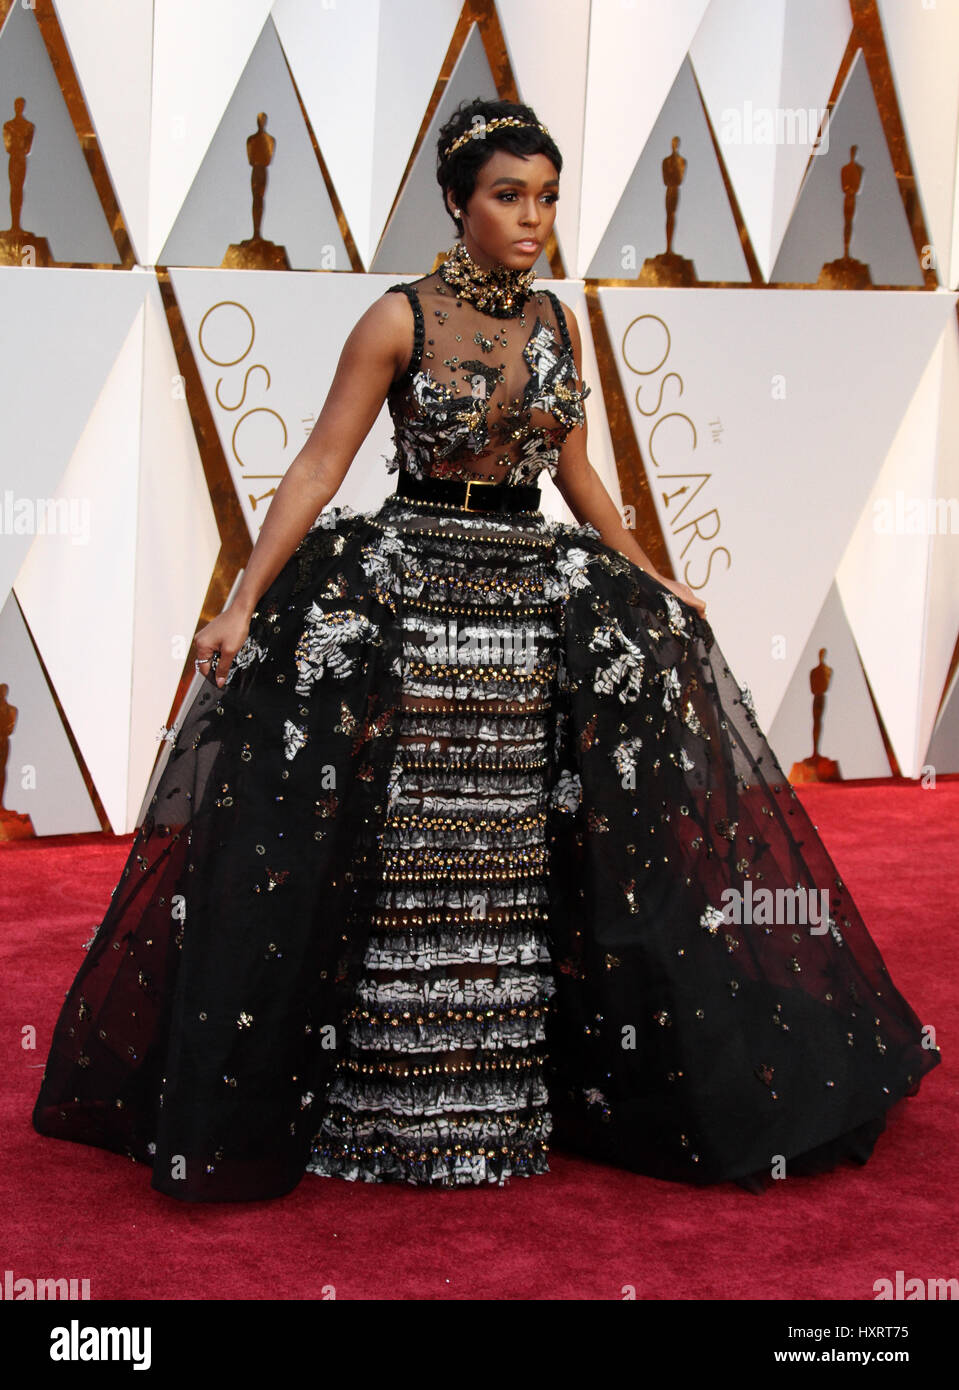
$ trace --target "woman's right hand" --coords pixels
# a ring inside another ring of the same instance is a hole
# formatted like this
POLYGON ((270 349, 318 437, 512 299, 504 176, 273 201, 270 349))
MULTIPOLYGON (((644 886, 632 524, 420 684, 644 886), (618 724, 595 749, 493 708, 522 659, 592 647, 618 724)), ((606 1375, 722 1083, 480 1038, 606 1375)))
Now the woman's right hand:
MULTIPOLYGON (((252 614, 242 609, 234 609, 230 606, 197 632, 194 641, 196 660, 201 663, 200 669, 203 673, 203 663, 208 662, 215 652, 219 652, 215 680, 217 686, 224 687, 232 660, 248 636, 252 614)), ((211 674, 208 667, 204 674, 211 674)))

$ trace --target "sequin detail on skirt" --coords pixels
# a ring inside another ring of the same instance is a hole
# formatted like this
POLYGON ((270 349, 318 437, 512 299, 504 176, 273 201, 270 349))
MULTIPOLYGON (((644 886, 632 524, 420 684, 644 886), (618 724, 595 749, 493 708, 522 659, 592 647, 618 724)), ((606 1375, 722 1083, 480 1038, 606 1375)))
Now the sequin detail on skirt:
POLYGON ((546 768, 558 639, 556 605, 549 597, 548 569, 555 564, 555 546, 541 513, 491 517, 391 500, 383 514, 403 546, 403 662, 400 722, 377 869, 379 884, 364 968, 345 1026, 345 1042, 306 1171, 355 1180, 444 1185, 485 1184, 548 1171, 548 1140, 552 1127, 544 1071, 546 1018, 555 989, 547 941, 546 768))

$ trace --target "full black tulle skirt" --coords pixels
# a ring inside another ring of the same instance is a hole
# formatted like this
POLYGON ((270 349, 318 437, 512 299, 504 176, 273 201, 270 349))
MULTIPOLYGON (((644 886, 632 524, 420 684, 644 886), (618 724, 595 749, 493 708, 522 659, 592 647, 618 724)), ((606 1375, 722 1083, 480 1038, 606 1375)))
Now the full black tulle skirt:
POLYGON ((264 595, 223 690, 207 677, 178 722, 122 876, 59 1015, 33 1120, 39 1133, 103 1147, 152 1165, 152 1186, 181 1200, 224 1201, 282 1196, 308 1173, 450 1185, 544 1174, 552 1146, 660 1178, 702 1184, 732 1179, 758 1191, 768 1178, 822 1172, 845 1158, 866 1162, 891 1110, 941 1059, 894 983, 827 851, 772 752, 707 623, 587 528, 550 523, 539 513, 494 518, 392 498, 372 514, 329 508, 264 595), (776 911, 755 910, 764 889, 776 911))

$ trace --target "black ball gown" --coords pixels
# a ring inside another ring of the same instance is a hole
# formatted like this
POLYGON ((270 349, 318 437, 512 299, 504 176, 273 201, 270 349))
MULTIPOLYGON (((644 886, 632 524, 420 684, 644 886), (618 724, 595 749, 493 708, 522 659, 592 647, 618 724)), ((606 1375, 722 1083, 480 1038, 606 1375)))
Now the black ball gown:
POLYGON ((531 292, 531 272, 497 272, 457 287, 460 247, 438 271, 390 291, 407 295, 416 328, 410 367, 389 393, 400 488, 374 512, 328 507, 263 596, 222 689, 208 676, 170 735, 155 791, 109 905, 59 1015, 33 1119, 39 1133, 103 1147, 151 1165, 154 1188, 190 1202, 272 1198, 292 1190, 306 1173, 372 1181, 478 1185, 547 1172, 551 1146, 660 1178, 702 1184, 731 1179, 757 1191, 772 1176, 819 1172, 847 1157, 866 1162, 892 1108, 941 1060, 891 978, 839 874, 765 739, 705 620, 586 526, 553 524, 538 509, 537 476, 556 471, 560 443, 585 414, 563 309, 551 291, 531 292), (757 901, 765 888, 782 910, 735 913, 731 889, 757 901), (498 495, 454 482, 480 475, 520 490, 498 495))

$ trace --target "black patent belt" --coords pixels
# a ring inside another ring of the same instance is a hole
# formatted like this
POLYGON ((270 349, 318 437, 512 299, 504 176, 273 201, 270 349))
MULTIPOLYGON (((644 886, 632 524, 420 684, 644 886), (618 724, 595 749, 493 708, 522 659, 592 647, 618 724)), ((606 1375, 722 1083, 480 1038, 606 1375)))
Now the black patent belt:
POLYGON ((540 504, 540 488, 530 485, 520 486, 476 480, 462 481, 450 479, 419 479, 405 470, 400 471, 395 495, 415 500, 448 504, 468 511, 503 512, 536 511, 540 504))

